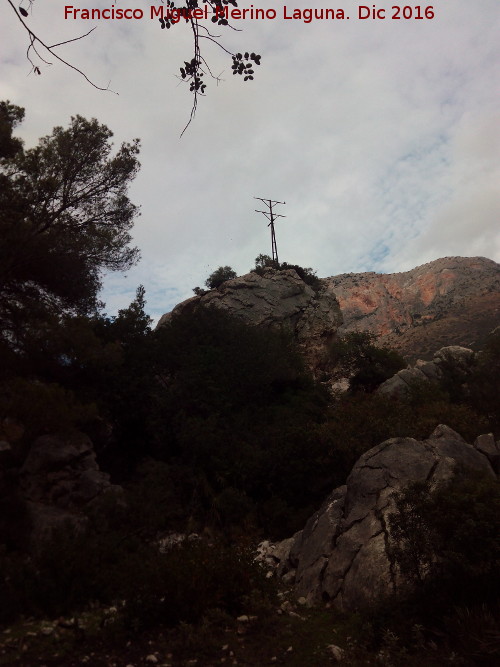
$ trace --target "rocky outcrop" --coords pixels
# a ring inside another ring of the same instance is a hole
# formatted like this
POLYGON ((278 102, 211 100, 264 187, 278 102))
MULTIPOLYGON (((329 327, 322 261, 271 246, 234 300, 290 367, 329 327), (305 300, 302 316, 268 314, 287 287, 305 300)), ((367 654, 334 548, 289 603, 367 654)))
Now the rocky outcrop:
POLYGON ((92 443, 86 435, 79 433, 64 437, 55 435, 41 436, 35 440, 20 471, 21 487, 24 497, 29 501, 51 505, 64 509, 77 509, 88 503, 101 493, 110 487, 109 475, 99 470, 92 443))
POLYGON ((163 326, 181 312, 195 312, 198 307, 214 307, 225 311, 250 325, 269 327, 279 327, 290 331, 303 348, 306 357, 313 368, 317 365, 327 345, 333 338, 342 321, 339 305, 333 292, 325 288, 316 291, 302 280, 293 269, 278 271, 268 267, 260 274, 253 272, 224 283, 218 288, 199 296, 192 297, 176 306, 172 312, 165 314, 160 320, 157 326, 163 326))
MULTIPOLYGON (((122 488, 110 484, 109 475, 99 469, 92 443, 88 437, 80 432, 69 435, 46 435, 37 438, 29 448, 28 453, 20 469, 15 467, 15 461, 11 458, 5 462, 0 471, 0 481, 5 480, 0 486, 0 505, 9 506, 14 500, 25 522, 25 532, 30 533, 23 537, 34 550, 55 530, 68 524, 75 528, 83 526, 87 522, 82 510, 100 499, 106 494, 119 494, 122 488)), ((8 516, 4 522, 8 523, 8 516)))
POLYGON ((353 468, 345 485, 334 490, 319 511, 310 518, 303 530, 277 547, 268 550, 269 555, 278 565, 280 574, 294 580, 294 592, 297 597, 304 597, 309 605, 328 600, 336 607, 343 610, 356 610, 393 591, 399 582, 398 576, 392 569, 387 550, 389 537, 388 516, 394 509, 392 494, 414 481, 428 481, 432 486, 451 478, 457 467, 476 470, 485 475, 495 477, 492 463, 497 466, 500 448, 491 435, 480 436, 473 447, 447 426, 441 425, 435 429, 430 438, 421 442, 411 438, 394 438, 386 441, 363 454, 353 468))
POLYGON ((160 319, 158 326, 162 326, 178 313, 195 311, 199 306, 211 306, 222 309, 252 325, 286 327, 296 336, 313 371, 322 370, 329 374, 332 370, 324 354, 335 333, 343 334, 353 331, 373 331, 378 337, 377 345, 400 351, 410 362, 417 359, 432 360, 436 347, 455 346, 481 349, 487 336, 500 322, 500 264, 485 258, 446 257, 436 260, 402 273, 378 274, 374 272, 342 274, 322 279, 322 287, 318 292, 303 281, 293 269, 278 271, 268 267, 260 274, 253 272, 224 283, 218 288, 184 301, 160 319))
POLYGON ((335 293, 339 301, 344 320, 340 333, 369 330, 380 336, 377 344, 397 350, 411 360, 420 357, 429 359, 437 347, 447 345, 481 348, 487 334, 500 323, 500 265, 493 261, 482 257, 465 258, 461 257, 448 257, 433 261, 406 272, 389 274, 378 274, 374 272, 341 274, 324 280, 329 289, 335 293))
POLYGON ((465 382, 473 367, 475 354, 472 350, 458 346, 447 346, 437 351, 431 361, 417 360, 414 366, 403 369, 381 384, 376 391, 381 395, 402 396, 408 393, 414 384, 423 381, 436 381, 442 378, 447 367, 452 367, 456 381, 465 382))

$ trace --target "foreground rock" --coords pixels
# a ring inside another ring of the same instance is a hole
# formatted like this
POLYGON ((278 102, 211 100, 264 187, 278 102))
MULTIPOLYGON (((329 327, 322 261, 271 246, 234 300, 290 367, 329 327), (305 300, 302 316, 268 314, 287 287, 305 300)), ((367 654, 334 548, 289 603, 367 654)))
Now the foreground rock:
POLYGON ((334 293, 325 287, 317 291, 303 281, 293 269, 279 271, 267 267, 261 275, 253 272, 224 283, 218 288, 178 304, 173 311, 162 316, 157 326, 164 325, 181 312, 195 312, 198 307, 214 307, 225 311, 250 325, 282 328, 291 332, 301 346, 309 363, 315 369, 321 361, 323 354, 342 322, 342 318, 338 302, 334 293))
POLYGON ((388 536, 387 517, 395 509, 391 495, 413 481, 428 481, 433 485, 451 478, 457 467, 469 468, 492 477, 496 476, 491 463, 498 462, 500 451, 492 436, 480 436, 473 447, 448 427, 441 425, 436 428, 428 440, 420 441, 410 438, 395 438, 388 440, 366 452, 354 466, 344 486, 335 489, 319 511, 311 517, 302 531, 279 545, 268 549, 268 557, 278 565, 278 572, 294 582, 294 592, 297 597, 304 597, 309 605, 330 600, 334 606, 342 610, 352 611, 368 605, 381 596, 394 591, 399 582, 391 567, 387 552, 388 536))

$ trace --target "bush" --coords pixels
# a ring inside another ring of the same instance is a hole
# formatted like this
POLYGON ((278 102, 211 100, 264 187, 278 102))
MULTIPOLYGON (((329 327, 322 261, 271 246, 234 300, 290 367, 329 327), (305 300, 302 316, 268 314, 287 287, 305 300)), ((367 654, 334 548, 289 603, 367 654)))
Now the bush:
POLYGON ((91 404, 82 404, 75 396, 73 392, 55 383, 43 383, 38 381, 19 378, 14 379, 0 383, 0 418, 7 417, 17 420, 25 426, 27 438, 50 432, 68 432, 96 418, 97 412, 95 405, 91 404))
POLYGON ((493 331, 486 341, 483 351, 477 355, 477 363, 467 381, 468 395, 465 400, 472 406, 488 418, 491 430, 500 436, 500 412, 498 408, 498 397, 500 393, 500 327, 493 331))
MULTIPOLYGON (((206 287, 209 289, 215 289, 222 285, 226 281, 236 278, 237 276, 236 272, 229 266, 221 266, 213 272, 207 279, 205 282, 206 287)), ((194 292, 198 294, 200 292, 194 292)))
POLYGON ((142 567, 135 575, 123 612, 124 624, 132 630, 148 629, 160 625, 172 626, 181 623, 197 623, 209 610, 218 609, 235 617, 243 611, 251 598, 258 592, 269 598, 275 598, 274 584, 266 578, 264 569, 254 561, 254 553, 240 548, 211 545, 201 542, 186 541, 165 554, 160 554, 146 567, 142 567))
POLYGON ((420 604, 427 610, 450 611, 455 605, 473 605, 496 601, 496 593, 500 584, 500 485, 497 480, 481 477, 475 471, 462 471, 450 481, 432 490, 428 483, 414 483, 395 495, 395 512, 389 516, 390 540, 390 553, 394 564, 406 578, 420 588, 420 604))
POLYGON ((350 390, 355 391, 361 391, 372 392, 383 382, 391 377, 407 365, 405 360, 398 352, 385 348, 380 348, 375 345, 376 335, 369 331, 359 332, 349 333, 338 339, 330 346, 329 355, 331 363, 336 367, 338 375, 350 378, 350 390))
POLYGON ((255 268, 251 270, 259 275, 263 275, 265 268, 273 268, 279 271, 289 270, 293 270, 297 273, 301 280, 313 288, 317 292, 321 289, 322 285, 321 279, 318 278, 315 271, 311 267, 306 268, 296 264, 290 264, 286 262, 280 263, 276 263, 269 255, 261 254, 255 258, 255 268))
POLYGON ((111 604, 124 600, 122 619, 128 629, 150 628, 159 624, 172 626, 182 622, 197 622, 211 609, 219 609, 233 615, 241 613, 251 597, 258 596, 273 599, 275 585, 266 578, 264 569, 254 561, 254 555, 250 550, 222 545, 210 545, 202 541, 186 541, 162 554, 155 542, 148 542, 127 524, 126 515, 118 521, 109 514, 108 521, 99 520, 84 530, 76 531, 68 526, 54 534, 37 553, 27 557, 0 549, 0 623, 10 623, 20 616, 56 617, 82 611, 92 603, 111 604))
POLYGON ((384 648, 384 640, 389 634, 398 639, 400 656, 390 653, 397 665, 417 664, 419 657, 426 664, 443 664, 453 656, 457 665, 496 665, 500 656, 500 611, 497 600, 500 581, 500 486, 498 480, 478 475, 477 471, 460 470, 452 479, 433 489, 426 482, 416 482, 394 495, 395 511, 388 517, 389 549, 393 571, 403 574, 408 584, 400 586, 396 595, 386 597, 365 614, 373 630, 373 648, 384 648), (429 653, 430 644, 434 650, 429 653))
POLYGON ((279 265, 279 270, 293 270, 297 273, 301 280, 313 288, 314 291, 317 292, 322 288, 322 284, 321 279, 318 278, 315 271, 309 267, 306 268, 296 264, 291 264, 284 262, 279 265))
POLYGON ((262 276, 264 269, 269 268, 276 268, 276 262, 268 255, 260 253, 255 260, 255 268, 251 270, 262 276))

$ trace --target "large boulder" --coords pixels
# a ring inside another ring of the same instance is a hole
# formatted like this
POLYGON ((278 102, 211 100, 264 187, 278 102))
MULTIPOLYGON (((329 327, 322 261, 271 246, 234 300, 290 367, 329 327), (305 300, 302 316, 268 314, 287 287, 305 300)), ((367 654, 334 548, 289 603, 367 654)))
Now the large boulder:
POLYGON ((442 425, 437 427, 427 440, 419 441, 412 438, 394 438, 386 441, 363 454, 353 468, 345 485, 335 490, 320 509, 308 521, 305 528, 285 543, 287 553, 280 553, 279 548, 272 551, 280 554, 279 573, 285 573, 289 581, 291 572, 295 572, 294 591, 297 597, 304 597, 309 605, 328 600, 336 607, 343 610, 354 610, 367 606, 379 597, 395 590, 399 582, 398 577, 392 569, 387 550, 389 534, 387 517, 395 509, 392 494, 414 481, 429 481, 433 486, 452 477, 457 468, 473 469, 492 477, 496 476, 487 456, 496 456, 497 447, 489 436, 477 439, 475 447, 465 442, 462 437, 447 426, 442 425))
POLYGON ((39 437, 34 442, 20 472, 22 493, 28 501, 50 504, 65 509, 78 508, 90 501, 110 486, 109 475, 99 470, 92 442, 85 434, 76 433, 68 436, 48 435, 39 437))
POLYGON ((64 435, 47 435, 38 437, 33 443, 21 468, 15 476, 20 480, 15 490, 16 500, 22 504, 22 510, 27 519, 26 528, 29 534, 26 538, 31 549, 36 551, 54 532, 61 529, 82 530, 88 522, 84 510, 99 502, 107 495, 115 496, 118 501, 122 491, 121 487, 111 484, 108 474, 101 471, 96 461, 96 457, 92 442, 86 435, 78 432, 64 435))
POLYGON ((187 300, 179 304, 169 313, 163 315, 158 324, 159 328, 183 312, 195 312, 198 307, 213 307, 225 311, 249 325, 280 328, 290 331, 301 346, 310 365, 314 369, 318 364, 328 344, 333 338, 342 321, 339 305, 334 293, 324 287, 316 290, 302 280, 293 268, 279 271, 271 268, 263 269, 262 274, 253 272, 225 282, 218 288, 187 300))

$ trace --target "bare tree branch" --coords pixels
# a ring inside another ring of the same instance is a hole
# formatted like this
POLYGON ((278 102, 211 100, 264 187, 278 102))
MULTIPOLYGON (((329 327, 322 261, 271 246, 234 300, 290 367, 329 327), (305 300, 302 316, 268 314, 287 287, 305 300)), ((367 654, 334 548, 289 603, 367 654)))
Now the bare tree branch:
MULTIPOLYGON (((242 32, 229 23, 228 5, 238 7, 237 0, 183 0, 186 4, 182 7, 175 7, 175 0, 166 0, 166 13, 159 18, 161 28, 170 28, 182 20, 190 24, 193 37, 193 57, 180 68, 180 79, 188 84, 193 96, 193 101, 188 121, 181 133, 181 138, 194 119, 197 109, 199 96, 204 95, 206 84, 202 76, 207 74, 218 83, 223 79, 214 75, 207 61, 201 54, 200 39, 204 39, 215 44, 233 59, 232 68, 234 74, 243 75, 245 81, 253 79, 254 65, 260 65, 261 56, 247 52, 234 54, 219 42, 220 36, 213 34, 193 16, 193 12, 200 9, 201 3, 208 7, 208 12, 212 12, 212 22, 238 32, 242 32), (200 35, 200 29, 207 33, 200 35)), ((110 88, 97 85, 80 69, 57 54, 54 49, 60 46, 84 39, 94 31, 95 27, 77 37, 50 45, 43 41, 22 19, 29 15, 24 8, 17 9, 12 0, 7 1, 29 36, 29 44, 26 53, 26 57, 36 75, 41 75, 40 67, 32 59, 33 52, 41 62, 47 65, 54 64, 47 59, 47 54, 78 73, 92 86, 98 90, 113 92, 110 88)), ((28 0, 31 8, 34 0, 28 0)))
POLYGON ((27 51, 27 58, 35 72, 40 74, 40 69, 32 62, 30 55, 30 50, 33 50, 42 62, 50 65, 51 63, 41 56, 36 47, 37 44, 43 47, 51 56, 78 73, 92 86, 99 90, 117 93, 109 88, 109 86, 105 88, 97 85, 80 69, 58 55, 52 50, 56 47, 71 42, 78 41, 82 39, 92 32, 96 28, 93 28, 85 34, 67 41, 52 45, 48 45, 35 33, 30 29, 21 16, 11 0, 7 0, 19 20, 28 34, 30 41, 27 51))

